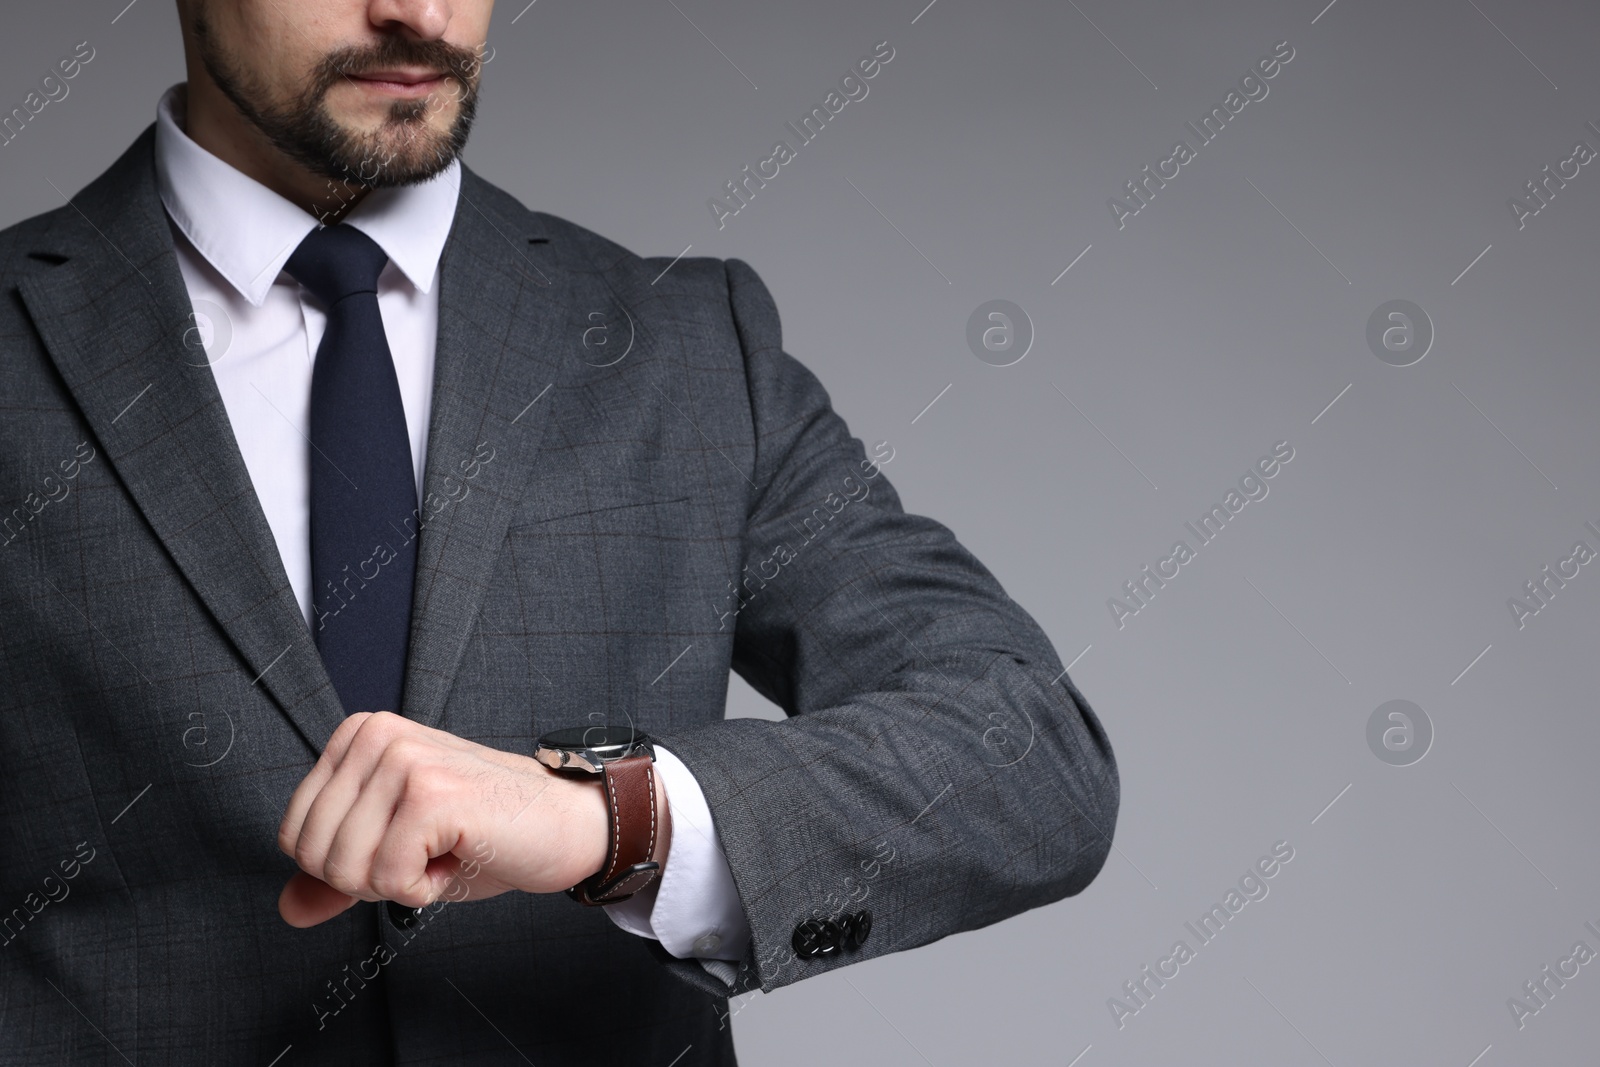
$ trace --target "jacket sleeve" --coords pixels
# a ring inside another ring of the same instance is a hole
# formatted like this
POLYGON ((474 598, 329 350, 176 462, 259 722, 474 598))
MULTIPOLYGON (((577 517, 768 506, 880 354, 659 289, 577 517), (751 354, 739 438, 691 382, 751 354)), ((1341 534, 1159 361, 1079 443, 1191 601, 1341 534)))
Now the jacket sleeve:
POLYGON ((1114 757, 1104 730, 1038 625, 942 524, 904 511, 883 469, 894 453, 887 441, 868 451, 849 431, 816 377, 782 349, 778 313, 766 287, 748 264, 726 261, 731 309, 743 351, 756 443, 744 547, 743 595, 723 624, 735 627, 733 668, 788 715, 782 722, 732 718, 660 737, 692 771, 706 797, 752 932, 751 947, 725 986, 690 962, 663 960, 685 979, 718 996, 772 989, 849 963, 925 944, 1081 892, 1101 869, 1108 855, 1121 792, 1114 757), (798 923, 870 912, 871 932, 860 946, 815 958, 797 953, 792 943, 798 923))

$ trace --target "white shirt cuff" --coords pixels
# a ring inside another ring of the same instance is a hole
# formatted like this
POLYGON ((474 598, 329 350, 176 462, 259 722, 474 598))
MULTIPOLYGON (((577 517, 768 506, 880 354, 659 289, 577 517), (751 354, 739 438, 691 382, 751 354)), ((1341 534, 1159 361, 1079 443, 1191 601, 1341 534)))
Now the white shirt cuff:
MULTIPOLYGON (((662 875, 651 887, 603 910, 624 931, 656 939, 672 956, 710 961, 742 961, 750 939, 750 930, 712 820, 711 813, 696 779, 686 766, 666 748, 655 745, 655 766, 667 794, 671 823, 671 837, 662 875)), ((707 965, 707 970, 721 978, 729 968, 724 965, 707 965)))

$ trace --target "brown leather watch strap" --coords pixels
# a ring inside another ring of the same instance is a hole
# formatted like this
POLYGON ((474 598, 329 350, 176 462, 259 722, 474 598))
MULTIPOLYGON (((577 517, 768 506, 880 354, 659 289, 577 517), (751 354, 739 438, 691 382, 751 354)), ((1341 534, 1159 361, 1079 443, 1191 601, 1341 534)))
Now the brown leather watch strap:
POLYGON ((627 898, 651 885, 659 875, 660 865, 652 860, 660 821, 656 801, 654 763, 649 755, 636 755, 604 763, 602 779, 608 812, 610 837, 605 864, 600 871, 567 891, 572 898, 586 905, 611 904, 627 898))

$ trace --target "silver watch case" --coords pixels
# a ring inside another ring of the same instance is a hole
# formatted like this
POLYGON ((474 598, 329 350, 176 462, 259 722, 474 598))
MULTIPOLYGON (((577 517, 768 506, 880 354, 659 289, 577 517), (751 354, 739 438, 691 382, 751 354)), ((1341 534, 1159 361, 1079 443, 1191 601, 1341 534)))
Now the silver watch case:
POLYGON ((647 755, 653 762, 655 754, 651 738, 629 726, 596 726, 561 729, 549 732, 539 738, 534 758, 546 766, 559 771, 600 774, 606 763, 637 755, 647 755))

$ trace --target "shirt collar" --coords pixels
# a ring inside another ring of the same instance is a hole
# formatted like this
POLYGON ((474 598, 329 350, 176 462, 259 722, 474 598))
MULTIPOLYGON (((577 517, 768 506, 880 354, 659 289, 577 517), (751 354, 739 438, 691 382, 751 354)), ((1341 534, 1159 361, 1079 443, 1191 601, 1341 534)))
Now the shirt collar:
MULTIPOLYGON (((169 216, 196 249, 251 305, 260 307, 283 266, 305 236, 318 227, 315 216, 231 166, 192 140, 184 131, 183 82, 166 90, 159 102, 155 143, 158 190, 169 216)), ((456 210, 460 181, 460 160, 453 160, 445 170, 423 183, 371 190, 342 220, 360 229, 379 244, 397 267, 420 292, 430 292, 456 210)))

